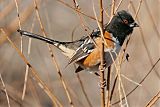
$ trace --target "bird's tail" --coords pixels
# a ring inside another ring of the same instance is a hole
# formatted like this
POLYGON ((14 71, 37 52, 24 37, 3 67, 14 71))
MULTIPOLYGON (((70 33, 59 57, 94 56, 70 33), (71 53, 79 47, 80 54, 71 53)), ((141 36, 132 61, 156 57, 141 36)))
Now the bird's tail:
POLYGON ((62 42, 51 39, 43 36, 39 35, 26 31, 20 30, 18 29, 17 31, 22 35, 37 39, 42 41, 46 41, 45 42, 53 45, 60 49, 63 53, 64 54, 68 57, 71 58, 74 53, 76 49, 77 48, 71 46, 75 46, 74 43, 75 45, 77 41, 69 42, 62 42))

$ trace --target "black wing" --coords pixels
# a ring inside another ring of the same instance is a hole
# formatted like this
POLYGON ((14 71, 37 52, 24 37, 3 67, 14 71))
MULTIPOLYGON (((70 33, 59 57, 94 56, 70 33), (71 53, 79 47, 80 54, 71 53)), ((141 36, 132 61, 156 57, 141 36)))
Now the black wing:
POLYGON ((93 39, 91 39, 88 37, 87 37, 84 39, 82 40, 84 40, 79 47, 75 52, 71 59, 70 60, 68 64, 73 63, 71 62, 76 62, 86 57, 94 50, 95 46, 94 42, 92 41, 96 38, 99 37, 100 33, 99 29, 97 29, 91 33, 91 38, 93 39))

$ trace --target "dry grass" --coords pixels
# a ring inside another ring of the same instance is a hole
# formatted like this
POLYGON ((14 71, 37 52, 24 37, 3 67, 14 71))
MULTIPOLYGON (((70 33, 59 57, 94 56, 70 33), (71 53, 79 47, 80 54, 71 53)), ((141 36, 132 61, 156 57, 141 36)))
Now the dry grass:
POLYGON ((36 107, 48 107, 52 106, 59 107, 87 107, 85 106, 94 107, 117 107, 121 106, 132 107, 148 107, 152 106, 156 107, 160 106, 159 94, 160 88, 160 35, 160 24, 159 19, 160 1, 158 0, 150 1, 152 0, 98 0, 100 1, 94 0, 54 0, 24 0, 26 1, 18 0, 0 0, 0 24, 1 28, 0 39, 0 59, 1 57, 0 66, 1 67, 0 74, 0 107, 29 107, 27 106, 36 107), (102 75, 101 82, 107 79, 107 87, 100 88, 98 84, 101 80, 94 75, 87 72, 81 72, 77 74, 74 73, 75 65, 70 65, 66 67, 68 59, 62 55, 60 51, 53 46, 47 44, 40 41, 23 38, 15 31, 18 29, 22 29, 63 41, 69 41, 78 39, 84 35, 89 36, 89 33, 98 26, 102 27, 104 23, 107 23, 117 11, 122 9, 129 10, 135 18, 135 19, 141 27, 135 29, 133 33, 124 44, 121 53, 116 61, 111 68, 100 74, 102 75), (129 62, 125 58, 127 53, 129 53, 129 62), (100 15, 102 18, 98 19, 100 15))

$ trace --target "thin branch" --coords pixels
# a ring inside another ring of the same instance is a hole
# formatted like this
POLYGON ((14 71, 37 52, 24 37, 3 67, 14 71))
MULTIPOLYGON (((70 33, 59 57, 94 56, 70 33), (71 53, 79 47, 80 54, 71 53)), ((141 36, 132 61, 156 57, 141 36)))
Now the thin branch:
MULTIPOLYGON (((110 99, 110 88, 111 74, 111 66, 108 67, 107 81, 107 89, 106 87, 107 91, 107 107, 110 107, 111 100, 110 99)), ((116 0, 112 0, 111 14, 110 17, 111 15, 110 19, 110 21, 113 17, 115 13, 115 5, 116 1, 115 3, 116 0)), ((112 55, 111 53, 111 57, 114 57, 112 55)), ((112 60, 113 60, 113 59, 112 58, 112 60)), ((115 66, 116 66, 116 65, 115 64, 115 66)))
MULTIPOLYGON (((151 55, 148 48, 146 43, 144 39, 144 37, 145 37, 142 29, 140 25, 139 30, 142 38, 142 40, 144 44, 144 46, 147 52, 148 57, 152 66, 154 65, 152 59, 151 55)), ((154 68, 154 72, 155 72, 157 77, 160 78, 160 74, 159 76, 158 70, 157 72, 154 68)), ((136 11, 134 6, 132 2, 131 1, 131 5, 134 12, 137 13, 134 11, 136 11)), ((141 23, 140 22, 137 16, 137 20, 139 24, 141 23)))
POLYGON ((110 96, 110 102, 112 100, 113 96, 113 95, 117 81, 118 77, 116 74, 113 84, 113 85, 110 96))
MULTIPOLYGON (((21 94, 20 92, 11 86, 7 84, 5 84, 7 92, 8 92, 8 96, 10 100, 10 101, 14 102, 14 103, 19 105, 20 107, 22 105, 21 94)), ((25 105, 29 104, 30 102, 28 100, 24 100, 23 103, 25 105)), ((0 92, 5 94, 5 92, 3 87, 0 87, 0 92)), ((3 34, 0 35, 3 36, 3 34)), ((11 104, 11 106, 12 106, 12 105, 11 104)))
POLYGON ((129 81, 137 85, 142 86, 142 85, 134 81, 122 74, 120 75, 129 81))
MULTIPOLYGON (((74 105, 70 95, 69 90, 67 87, 66 83, 64 79, 59 66, 57 62, 53 53, 53 51, 50 45, 48 43, 47 46, 50 53, 50 55, 54 64, 55 64, 57 71, 58 74, 62 84, 67 96, 69 103, 71 107, 74 107, 74 105)), ((38 8, 36 1, 37 0, 34 0, 34 3, 37 17, 42 31, 44 37, 45 35, 45 38, 47 34, 46 33, 42 23, 38 8)))
MULTIPOLYGON (((151 68, 149 71, 143 78, 139 83, 140 84, 142 84, 144 81, 149 75, 153 70, 160 60, 160 57, 151 68)), ((136 87, 131 90, 127 95, 126 93, 126 97, 127 97, 136 90, 139 86, 138 84, 136 87)), ((120 102, 118 101, 115 102, 111 105, 114 105, 120 102)), ((122 99, 124 99, 123 97, 122 99)))
MULTIPOLYGON (((84 95, 86 99, 88 104, 89 104, 89 107, 93 107, 90 100, 89 99, 89 98, 86 91, 85 90, 84 85, 80 77, 80 74, 78 72, 77 75, 76 75, 78 80, 80 84, 80 86, 84 95)), ((75 40, 73 39, 74 35, 74 33, 75 29, 73 29, 72 34, 71 41, 75 40)), ((74 63, 74 67, 76 70, 76 65, 74 63)))
POLYGON ((153 27, 159 39, 160 39, 160 34, 158 30, 158 26, 157 28, 154 20, 153 15, 152 15, 147 2, 148 1, 144 0, 144 2, 145 6, 150 18, 153 25, 153 27))
POLYGON ((160 90, 148 103, 146 107, 151 107, 155 104, 158 99, 160 99, 160 90))
POLYGON ((123 1, 124 0, 119 1, 119 2, 115 10, 115 12, 117 12, 119 8, 123 1))
MULTIPOLYGON (((117 77, 118 75, 118 86, 119 98, 120 104, 122 107, 122 97, 121 88, 121 84, 122 80, 121 82, 120 69, 120 62, 118 65, 117 77)), ((118 60, 118 62, 119 62, 119 61, 118 60)))
MULTIPOLYGON (((11 2, 6 6, 3 8, 4 9, 0 11, 0 21, 2 21, 5 17, 11 13, 15 6, 15 2, 13 2, 15 1, 11 2)), ((18 0, 20 4, 20 2, 22 0, 18 0)))
POLYGON ((79 73, 77 73, 77 77, 80 83, 81 88, 84 95, 89 105, 89 107, 93 107, 86 92, 82 81, 80 77, 79 73))
MULTIPOLYGON (((18 23, 18 17, 16 17, 16 18, 11 21, 13 22, 10 22, 7 26, 6 25, 3 29, 7 35, 8 36, 9 36, 18 29, 19 26, 18 25, 19 21, 18 23)), ((27 4, 28 6, 22 11, 20 16, 21 22, 21 24, 25 23, 28 18, 29 20, 29 18, 31 15, 33 11, 33 4, 27 4)), ((4 37, 0 39, 0 45, 4 43, 7 39, 4 37)), ((40 3, 40 0, 37 1, 40 3)))
POLYGON ((81 14, 91 19, 95 20, 97 19, 92 16, 90 16, 83 12, 76 9, 68 4, 62 0, 56 0, 59 2, 68 7, 81 14))
POLYGON ((108 67, 107 78, 107 88, 106 86, 107 92, 107 107, 110 107, 110 88, 111 74, 111 66, 108 67))
POLYGON ((52 100, 53 104, 58 105, 55 103, 57 103, 62 107, 61 103, 59 101, 53 93, 53 92, 50 91, 50 90, 45 83, 45 82, 42 81, 42 80, 35 69, 36 68, 33 68, 31 64, 29 62, 21 52, 16 46, 10 39, 8 36, 8 34, 7 36, 2 28, 1 31, 4 35, 5 37, 6 35, 6 38, 14 49, 16 50, 18 54, 22 59, 25 63, 26 64, 28 65, 31 71, 31 73, 34 77, 34 78, 39 86, 41 87, 39 88, 42 88, 47 95, 48 95, 51 100, 52 100))
MULTIPOLYGON (((21 29, 21 25, 20 16, 19 9, 18 5, 17 0, 15 0, 16 9, 18 18, 18 24, 20 31, 21 29)), ((21 36, 20 45, 21 53, 23 50, 23 43, 22 38, 21 36)))
POLYGON ((114 16, 115 12, 115 5, 116 1, 115 3, 116 0, 112 0, 112 4, 111 11, 111 18, 114 16))
MULTIPOLYGON (((127 41, 126 40, 125 48, 124 46, 123 52, 120 59, 119 58, 120 62, 120 66, 122 64, 125 53, 128 46, 129 40, 130 42, 131 35, 129 35, 129 37, 127 41)), ((115 89, 115 86, 114 85, 116 85, 117 80, 118 76, 118 74, 117 72, 115 79, 113 87, 112 86, 111 94, 111 98, 112 100, 113 93, 115 89)), ((134 17, 135 20, 140 10, 141 4, 142 4, 142 0, 140 0, 139 3, 136 13, 134 17)), ((130 5, 132 2, 133 1, 130 1, 130 5)), ((123 99, 124 99, 124 98, 123 97, 123 99)), ((118 100, 118 102, 119 102, 119 101, 118 100)))
MULTIPOLYGON (((122 91, 124 96, 125 102, 126 107, 129 107, 126 94, 124 88, 122 81, 122 79, 120 83, 122 91)), ((123 103, 122 106, 124 105, 123 103)))
MULTIPOLYGON (((34 103, 37 103, 39 107, 41 107, 40 99, 38 98, 41 98, 37 91, 35 84, 36 83, 32 81, 34 81, 31 75, 27 76, 31 78, 28 78, 28 85, 29 83, 28 87, 29 91, 30 91, 32 96, 33 96, 33 100, 34 98, 36 102, 34 103)), ((56 105, 55 105, 56 107, 58 106, 56 105)))
POLYGON ((5 84, 4 83, 1 73, 0 74, 0 79, 2 83, 2 85, 6 95, 8 107, 11 107, 10 104, 9 96, 8 95, 5 84))
MULTIPOLYGON (((105 79, 104 72, 104 45, 103 38, 102 37, 104 33, 103 26, 103 2, 102 1, 104 0, 99 0, 100 14, 99 23, 101 30, 102 28, 101 33, 101 41, 102 41, 101 45, 100 49, 101 47, 100 51, 101 61, 99 68, 100 74, 100 82, 103 83, 104 83, 105 79)), ((101 107, 105 107, 105 87, 103 84, 101 87, 101 107)))
MULTIPOLYGON (((22 97, 22 101, 23 101, 25 96, 27 84, 28 76, 29 72, 29 68, 27 64, 26 66, 25 73, 24 85, 23 88, 22 97)), ((27 50, 28 58, 30 56, 31 46, 31 40, 33 39, 29 38, 28 49, 27 50)), ((31 33, 34 27, 34 24, 35 18, 34 16, 33 22, 31 28, 31 33)))

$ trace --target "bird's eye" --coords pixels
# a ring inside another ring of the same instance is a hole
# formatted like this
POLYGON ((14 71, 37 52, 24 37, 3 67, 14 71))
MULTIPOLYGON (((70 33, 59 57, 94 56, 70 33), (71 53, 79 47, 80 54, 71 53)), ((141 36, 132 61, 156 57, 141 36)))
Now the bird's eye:
POLYGON ((123 20, 124 24, 128 24, 128 20, 125 19, 123 20))

